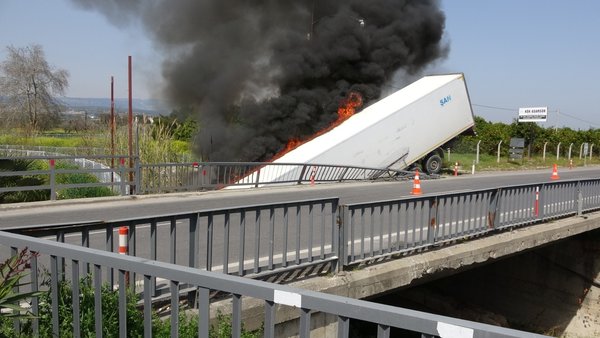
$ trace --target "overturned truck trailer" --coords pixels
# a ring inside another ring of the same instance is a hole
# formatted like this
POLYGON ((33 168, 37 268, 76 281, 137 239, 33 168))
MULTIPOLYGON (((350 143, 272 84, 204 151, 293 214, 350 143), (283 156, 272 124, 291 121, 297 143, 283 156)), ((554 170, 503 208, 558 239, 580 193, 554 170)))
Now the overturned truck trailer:
MULTIPOLYGON (((443 147, 457 136, 472 129, 475 124, 464 75, 460 73, 454 74, 426 76, 402 89, 372 104, 331 130, 295 148, 272 163, 296 163, 321 164, 403 170, 419 164, 426 173, 435 174, 441 172, 444 153, 443 147)), ((277 182, 287 175, 297 176, 297 173, 288 172, 280 167, 277 173, 263 173, 260 182, 277 182)), ((289 171, 297 171, 299 167, 289 166, 289 171)), ((248 179, 254 179, 252 173, 248 179)))

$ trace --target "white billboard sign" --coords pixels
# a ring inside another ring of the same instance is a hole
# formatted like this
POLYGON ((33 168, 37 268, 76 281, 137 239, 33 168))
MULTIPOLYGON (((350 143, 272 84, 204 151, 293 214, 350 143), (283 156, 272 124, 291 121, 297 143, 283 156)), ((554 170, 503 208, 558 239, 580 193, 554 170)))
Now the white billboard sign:
POLYGON ((519 108, 518 122, 547 122, 547 117, 548 107, 529 107, 527 108, 519 108))

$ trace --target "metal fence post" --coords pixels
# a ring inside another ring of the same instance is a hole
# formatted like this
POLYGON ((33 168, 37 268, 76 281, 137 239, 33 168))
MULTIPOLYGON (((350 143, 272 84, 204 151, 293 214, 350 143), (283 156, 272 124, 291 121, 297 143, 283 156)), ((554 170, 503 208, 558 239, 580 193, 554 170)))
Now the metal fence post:
POLYGON ((125 176, 126 178, 125 172, 125 168, 124 161, 125 163, 125 158, 121 157, 123 158, 120 158, 120 174, 121 192, 121 196, 125 196, 126 195, 126 191, 125 176))
POLYGON ((136 195, 140 194, 141 186, 141 172, 140 159, 137 155, 134 159, 134 164, 135 186, 134 192, 136 195))
POLYGON ((427 234, 428 239, 428 243, 433 244, 434 244, 437 236, 438 225, 437 222, 438 199, 439 198, 435 197, 434 198, 430 200, 429 217, 429 226, 427 234))
POLYGON ((305 163, 302 167, 300 174, 298 178, 297 184, 302 184, 303 178, 306 171, 307 166, 305 163))
POLYGON ((494 229, 499 221, 499 215, 498 211, 500 207, 500 197, 502 192, 502 188, 499 188, 491 193, 490 202, 488 208, 488 229, 494 229))
POLYGON ((504 140, 500 140, 499 144, 498 142, 497 151, 497 163, 501 162, 500 161, 501 145, 503 141, 504 140))
POLYGON ((348 206, 346 205, 340 205, 338 208, 338 217, 337 221, 338 231, 338 237, 336 249, 337 250, 336 254, 338 258, 336 265, 336 271, 339 272, 343 271, 344 267, 348 264, 347 245, 346 230, 347 226, 348 206))
POLYGON ((56 192, 56 180, 55 163, 55 159, 51 159, 49 160, 50 178, 50 196, 51 200, 55 200, 57 199, 56 192))
POLYGON ((583 207, 583 203, 582 190, 581 181, 577 181, 576 189, 577 209, 577 215, 580 216, 582 215, 583 207))
POLYGON ((261 168, 257 168, 259 169, 256 172, 256 178, 255 187, 257 188, 259 187, 260 179, 260 174, 261 168))
POLYGON ((572 150, 573 143, 572 143, 569 145, 568 156, 569 161, 572 157, 571 158, 572 150))

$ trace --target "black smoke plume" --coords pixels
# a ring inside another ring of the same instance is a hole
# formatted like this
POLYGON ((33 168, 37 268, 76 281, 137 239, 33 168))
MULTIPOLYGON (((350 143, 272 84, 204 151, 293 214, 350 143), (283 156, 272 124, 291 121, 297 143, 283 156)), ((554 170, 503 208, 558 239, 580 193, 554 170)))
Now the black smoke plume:
POLYGON ((446 56, 448 48, 442 41, 445 19, 437 0, 372 0, 320 1, 314 0, 292 1, 270 0, 104 0, 72 0, 81 7, 99 10, 117 25, 138 18, 150 37, 166 52, 162 69, 166 97, 173 106, 190 108, 200 123, 201 131, 194 149, 207 161, 251 161, 268 160, 285 146, 289 139, 304 139, 336 120, 338 104, 352 91, 360 92, 366 104, 379 98, 383 87, 397 70, 416 75, 433 61, 446 56))

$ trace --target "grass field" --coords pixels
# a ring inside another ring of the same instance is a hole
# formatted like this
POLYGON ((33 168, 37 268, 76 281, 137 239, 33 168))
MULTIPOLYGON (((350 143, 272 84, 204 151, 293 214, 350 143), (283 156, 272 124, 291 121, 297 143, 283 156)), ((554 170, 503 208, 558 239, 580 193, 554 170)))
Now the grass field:
MULTIPOLYGON (((461 153, 451 153, 449 159, 446 153, 445 165, 447 173, 452 171, 456 162, 459 162, 459 172, 471 172, 473 163, 475 166, 475 171, 497 171, 524 170, 552 168, 555 163, 558 167, 569 168, 570 162, 568 158, 562 156, 557 160, 555 155, 546 156, 545 161, 542 155, 534 155, 530 157, 526 156, 521 160, 510 161, 506 154, 498 160, 497 156, 485 154, 480 154, 479 163, 475 163, 476 159, 476 154, 472 153, 465 154, 461 153)), ((589 157, 585 159, 581 159, 577 156, 572 156, 572 167, 579 167, 589 165, 596 165, 600 164, 600 159, 597 155, 590 160, 589 157)))

